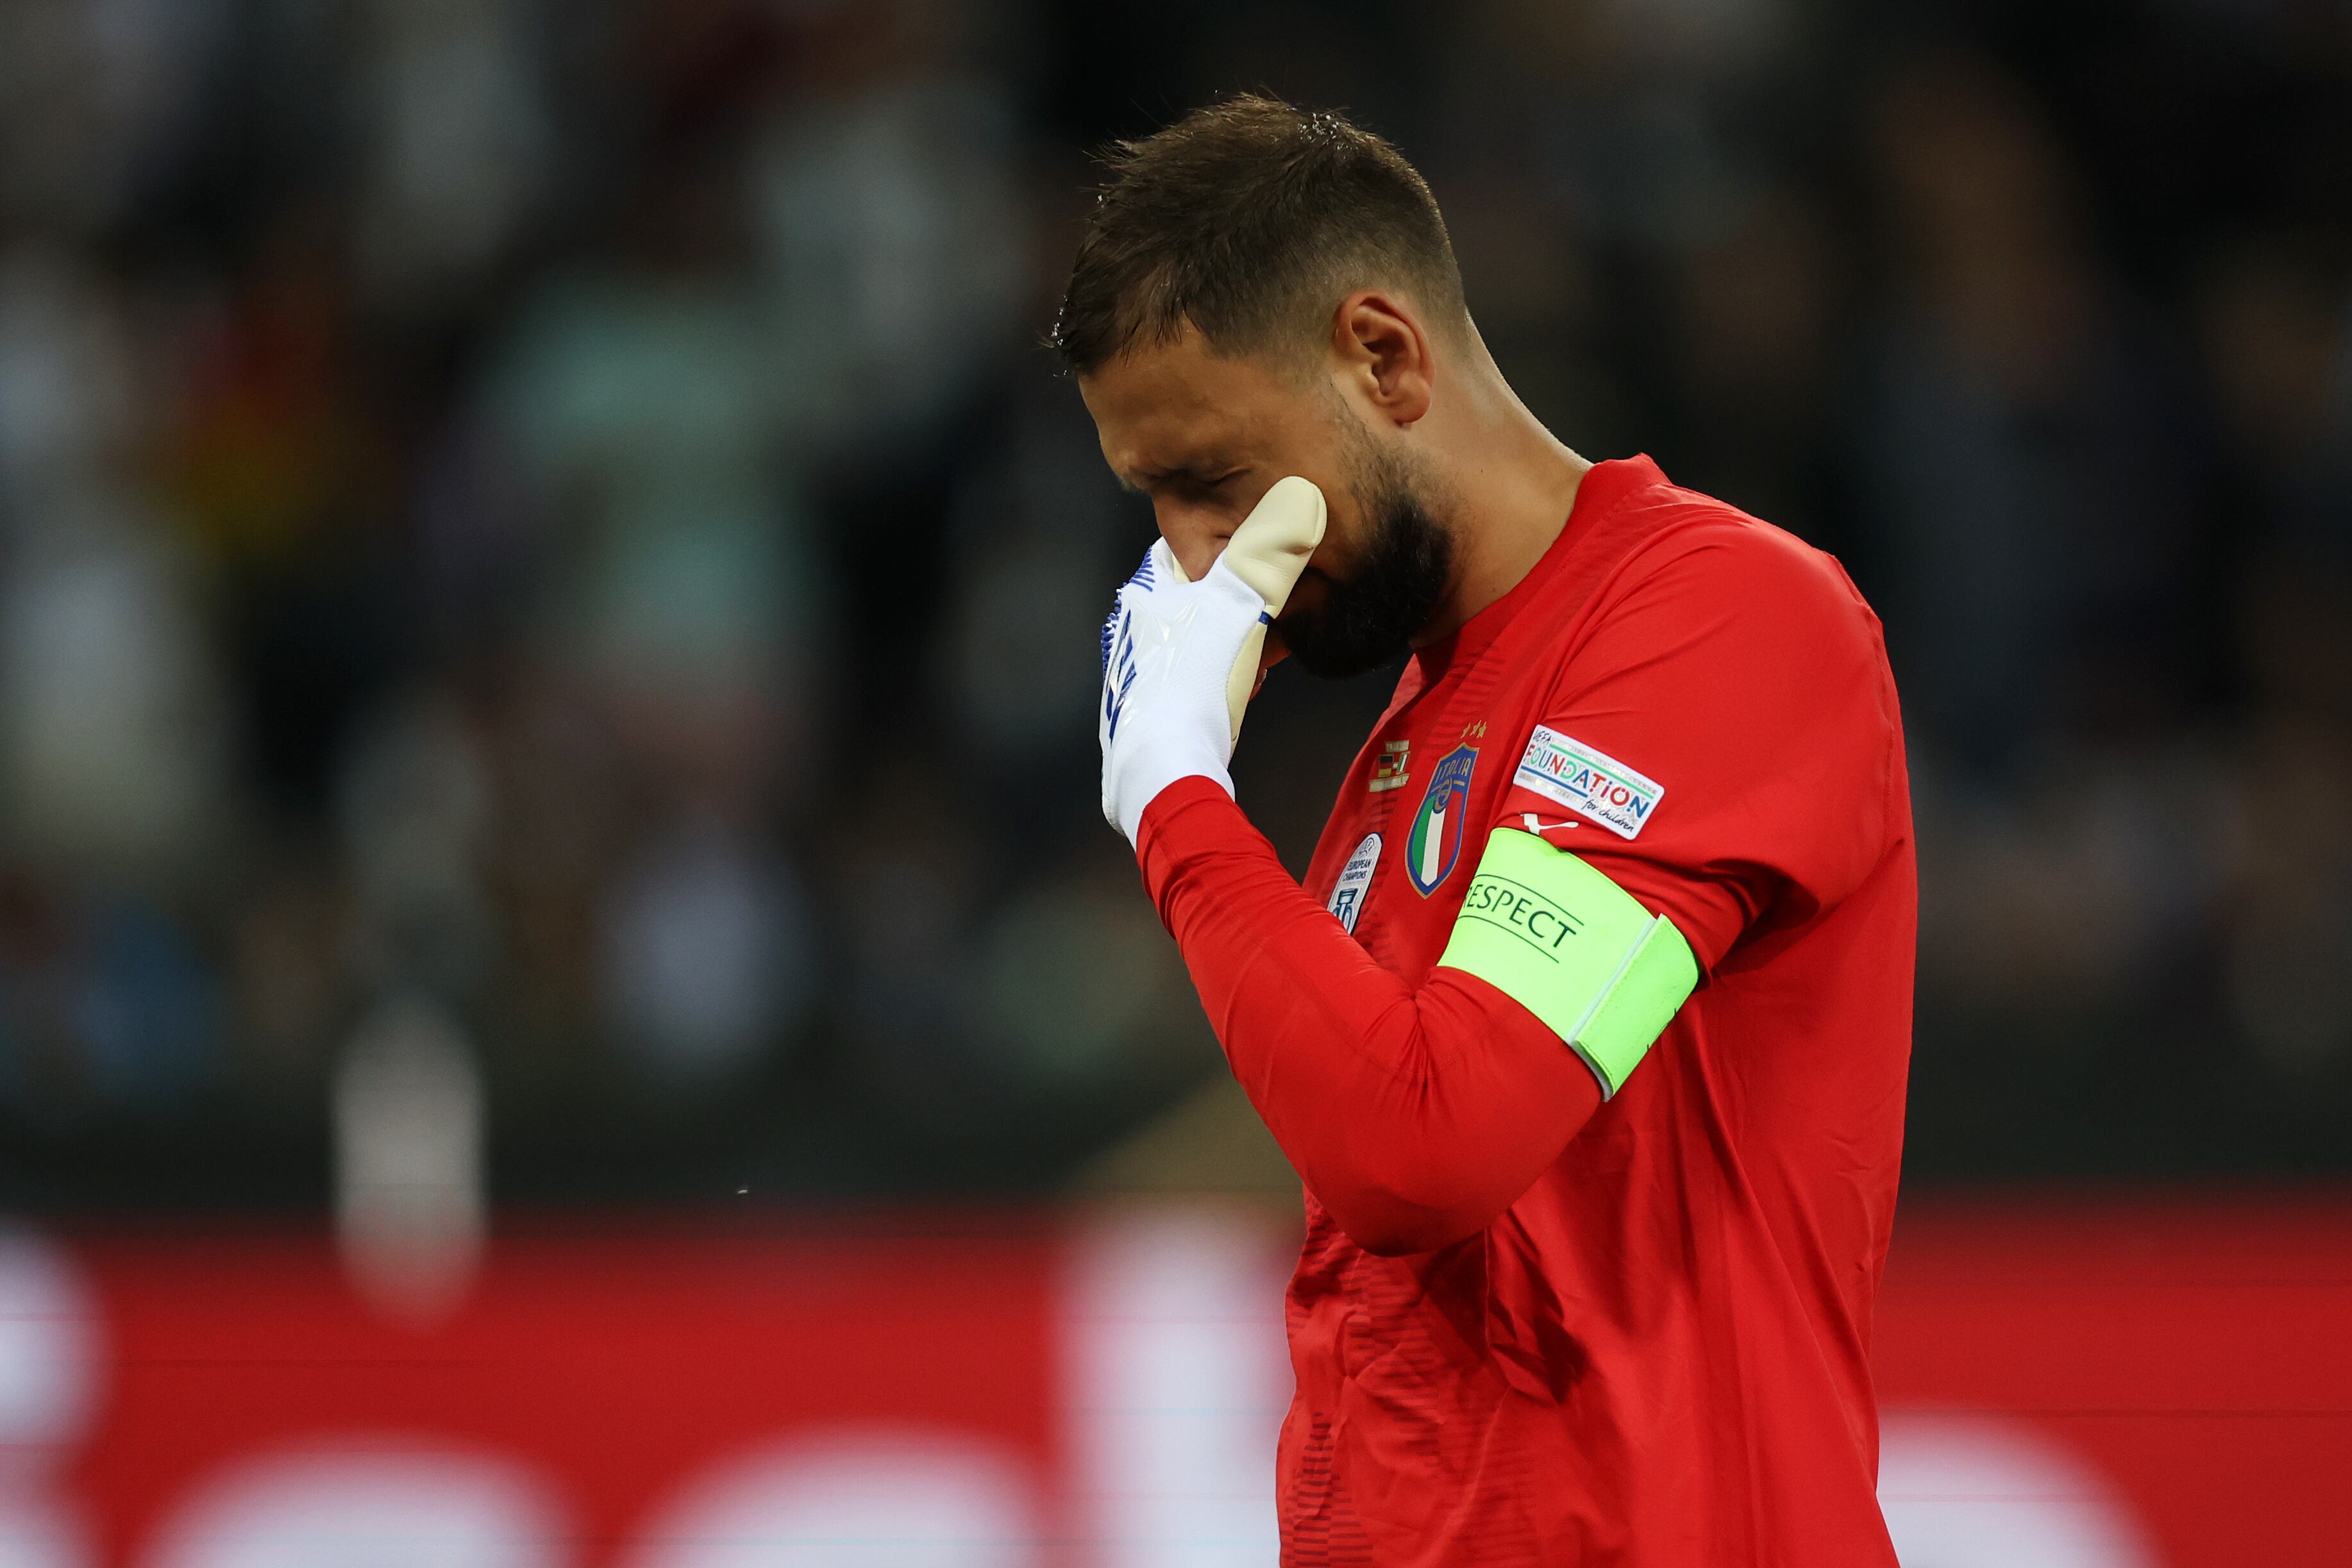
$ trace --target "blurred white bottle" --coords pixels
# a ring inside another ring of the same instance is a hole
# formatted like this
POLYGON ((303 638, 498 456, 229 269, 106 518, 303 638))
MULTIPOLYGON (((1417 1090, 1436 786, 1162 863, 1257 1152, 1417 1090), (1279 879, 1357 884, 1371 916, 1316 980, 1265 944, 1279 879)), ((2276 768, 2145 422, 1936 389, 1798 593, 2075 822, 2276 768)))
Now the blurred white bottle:
POLYGON ((86 1531, 60 1482, 76 1448, 88 1435, 99 1396, 104 1359, 103 1333, 95 1297, 67 1254, 34 1232, 0 1225, 0 1568, 84 1568, 93 1561, 86 1531))
POLYGON ((1091 1547, 1085 1568, 1264 1568, 1279 1552, 1275 1495, 1276 1445, 1293 1387, 1282 1316, 1287 1274, 1286 1248, 1265 1229, 1211 1208, 1195 1212, 1140 1210, 1108 1217, 1079 1242, 1073 1259, 1065 1326, 1075 1467, 1071 1480, 1072 1535, 1091 1547))
POLYGON ((420 997, 391 998, 362 1023, 339 1062, 333 1088, 338 1236, 343 1260, 357 1288, 379 1312, 426 1323, 446 1315, 462 1301, 478 1263, 486 1234, 485 1109, 481 1075, 466 1039, 447 1012, 420 997))

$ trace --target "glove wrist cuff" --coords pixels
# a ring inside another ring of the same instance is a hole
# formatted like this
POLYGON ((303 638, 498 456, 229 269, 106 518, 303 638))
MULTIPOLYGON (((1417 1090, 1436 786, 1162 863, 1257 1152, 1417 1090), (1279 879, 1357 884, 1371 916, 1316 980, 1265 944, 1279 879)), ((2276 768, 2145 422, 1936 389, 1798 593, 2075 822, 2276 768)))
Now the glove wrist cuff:
POLYGON ((1180 779, 1160 793, 1142 815, 1136 841, 1137 861, 1150 897, 1166 920, 1169 886, 1187 864, 1230 843, 1234 831, 1250 831, 1230 792, 1212 778, 1194 776, 1180 779))
POLYGON ((1123 769, 1114 794, 1119 815, 1116 825, 1132 846, 1139 846, 1140 826, 1154 801, 1183 781, 1197 779, 1213 786, 1230 800, 1235 794, 1229 771, 1222 759, 1201 755, 1186 758, 1145 756, 1135 757, 1130 767, 1123 769))

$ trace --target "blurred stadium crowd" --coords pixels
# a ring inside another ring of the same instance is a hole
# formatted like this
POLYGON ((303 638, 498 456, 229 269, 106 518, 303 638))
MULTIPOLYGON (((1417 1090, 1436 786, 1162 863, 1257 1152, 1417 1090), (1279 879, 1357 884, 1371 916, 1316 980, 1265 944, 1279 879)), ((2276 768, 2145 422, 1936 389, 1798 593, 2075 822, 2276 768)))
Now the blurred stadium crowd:
MULTIPOLYGON (((501 1197, 1030 1191, 1056 1184, 1222 1071, 1184 977, 1095 800, 1095 624, 1150 523, 1103 473, 1082 408, 1040 350, 1091 177, 1079 150, 1241 85, 1351 110, 1420 162, 1449 214, 1481 327, 1532 407, 1588 456, 1633 453, 1840 553, 1881 610, 1907 703, 1926 872, 1913 1167, 1927 1176, 2352 1171, 2352 19, 2316 0, 1901 6, 1749 0, 1090 5, 1073 0, 10 0, 0 7, 0 1198, 15 1203, 303 1201, 319 1190, 334 1064, 384 1030, 425 1030, 480 1065, 501 1197)), ((1384 686, 1283 675, 1243 747, 1243 796, 1297 865, 1384 686)))

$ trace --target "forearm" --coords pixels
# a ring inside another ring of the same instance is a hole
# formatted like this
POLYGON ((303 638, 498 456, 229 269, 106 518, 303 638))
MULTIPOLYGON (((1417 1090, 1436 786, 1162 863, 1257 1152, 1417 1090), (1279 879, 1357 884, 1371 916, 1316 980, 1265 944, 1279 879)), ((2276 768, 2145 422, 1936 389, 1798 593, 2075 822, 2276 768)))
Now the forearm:
POLYGON ((1235 1076, 1311 1191, 1358 1243, 1381 1253, 1427 1250, 1475 1232, 1522 1194, 1589 1116, 1601 1099, 1593 1076, 1542 1022, 1483 980, 1442 967, 1413 989, 1377 964, 1283 869, 1272 850, 1223 790, 1203 779, 1184 779, 1152 800, 1139 834, 1145 881, 1186 962, 1235 1076))

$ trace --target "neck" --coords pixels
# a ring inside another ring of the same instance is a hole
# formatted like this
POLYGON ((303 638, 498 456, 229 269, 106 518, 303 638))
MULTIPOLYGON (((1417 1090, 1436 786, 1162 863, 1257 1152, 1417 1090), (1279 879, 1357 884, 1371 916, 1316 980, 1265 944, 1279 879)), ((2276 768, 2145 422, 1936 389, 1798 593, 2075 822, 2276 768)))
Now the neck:
POLYGON ((1480 344, 1475 356, 1480 372, 1450 401, 1461 413, 1460 429, 1430 433, 1434 446, 1446 455, 1445 469, 1450 482, 1454 542, 1454 579, 1433 617, 1412 641, 1416 649, 1442 640, 1511 591, 1531 571, 1563 530, 1583 476, 1594 465, 1551 435, 1508 387, 1480 344))

